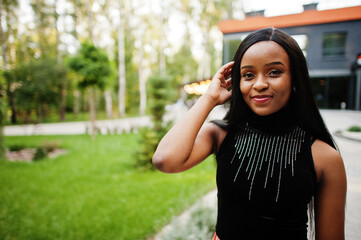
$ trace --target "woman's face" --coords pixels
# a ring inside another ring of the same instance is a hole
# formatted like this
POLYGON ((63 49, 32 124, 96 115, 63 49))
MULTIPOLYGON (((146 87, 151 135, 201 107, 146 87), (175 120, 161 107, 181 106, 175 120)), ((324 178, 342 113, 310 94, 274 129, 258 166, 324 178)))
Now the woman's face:
POLYGON ((241 77, 240 84, 240 89, 245 101, 252 111, 258 115, 265 116, 276 112, 286 106, 291 94, 291 72, 288 54, 286 52, 280 45, 272 41, 263 41, 256 43, 246 50, 241 61, 240 68, 241 77))

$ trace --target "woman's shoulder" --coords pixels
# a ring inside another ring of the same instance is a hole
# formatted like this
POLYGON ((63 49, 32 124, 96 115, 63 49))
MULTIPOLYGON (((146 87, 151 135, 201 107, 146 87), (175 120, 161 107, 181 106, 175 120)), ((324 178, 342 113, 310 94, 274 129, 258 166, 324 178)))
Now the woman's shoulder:
POLYGON ((325 142, 321 140, 317 139, 312 145, 311 149, 317 176, 318 180, 320 181, 325 177, 331 176, 335 174, 340 174, 338 173, 344 172, 344 167, 343 160, 339 152, 334 148, 325 142))

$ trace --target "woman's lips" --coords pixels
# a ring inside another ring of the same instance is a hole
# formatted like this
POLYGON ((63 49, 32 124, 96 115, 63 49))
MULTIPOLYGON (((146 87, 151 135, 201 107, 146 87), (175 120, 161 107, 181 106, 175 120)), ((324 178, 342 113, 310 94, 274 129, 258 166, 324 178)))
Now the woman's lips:
POLYGON ((256 95, 258 96, 253 96, 252 99, 254 102, 259 103, 265 103, 271 100, 272 98, 272 96, 264 95, 256 95))

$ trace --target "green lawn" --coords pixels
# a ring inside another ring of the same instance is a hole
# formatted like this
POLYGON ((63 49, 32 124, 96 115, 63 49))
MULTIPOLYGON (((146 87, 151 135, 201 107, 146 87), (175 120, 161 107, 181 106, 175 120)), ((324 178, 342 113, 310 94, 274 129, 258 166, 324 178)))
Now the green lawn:
POLYGON ((194 202, 202 195, 215 188, 215 164, 212 158, 193 169, 181 174, 165 174, 157 171, 149 172, 139 172, 133 168, 134 152, 138 145, 138 135, 109 135, 107 136, 97 136, 93 142, 89 136, 43 136, 21 137, 6 137, 6 145, 20 145, 33 146, 40 145, 46 142, 57 142, 59 146, 68 150, 68 154, 52 159, 46 159, 38 162, 26 163, 0 161, 0 239, 24 239, 28 240, 53 239, 127 239, 131 240, 144 239, 153 235, 171 220, 172 216, 180 213, 194 202))

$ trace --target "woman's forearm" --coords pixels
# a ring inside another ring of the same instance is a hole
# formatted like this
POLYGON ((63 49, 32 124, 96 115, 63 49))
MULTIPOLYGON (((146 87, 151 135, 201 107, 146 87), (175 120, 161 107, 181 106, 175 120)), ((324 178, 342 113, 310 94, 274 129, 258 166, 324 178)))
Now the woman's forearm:
POLYGON ((171 172, 176 171, 183 166, 192 152, 197 135, 210 112, 216 106, 216 102, 208 94, 204 94, 195 104, 167 133, 160 142, 153 157, 153 163, 160 171, 171 172))

